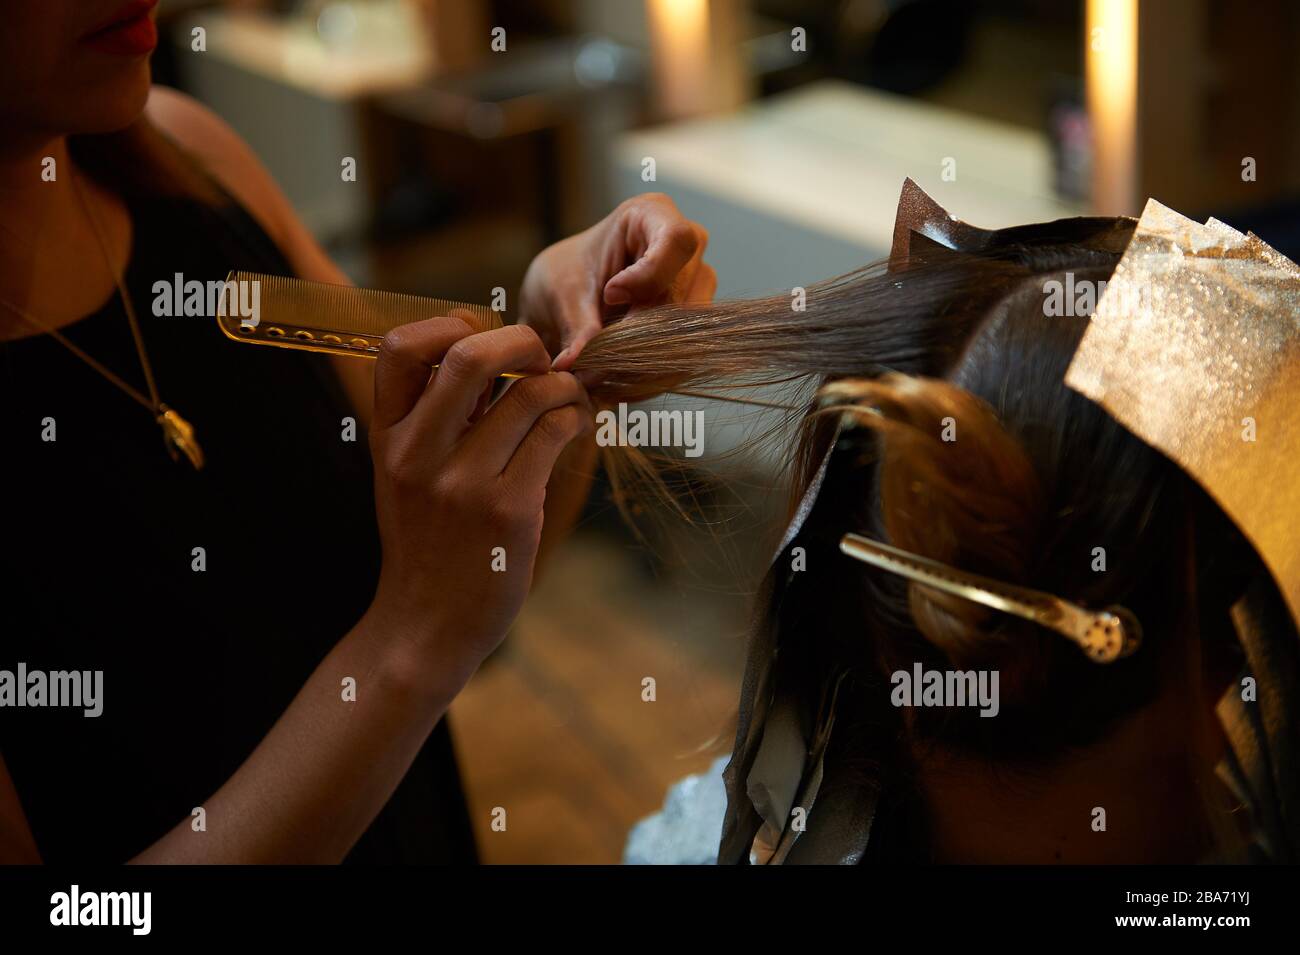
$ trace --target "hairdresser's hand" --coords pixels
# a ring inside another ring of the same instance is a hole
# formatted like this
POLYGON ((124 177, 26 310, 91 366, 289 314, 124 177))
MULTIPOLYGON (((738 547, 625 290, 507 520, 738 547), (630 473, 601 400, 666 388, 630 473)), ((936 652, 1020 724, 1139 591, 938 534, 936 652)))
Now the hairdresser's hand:
POLYGON ((376 506, 383 547, 383 565, 375 602, 368 615, 380 631, 410 645, 413 661, 452 696, 503 638, 529 589, 542 525, 547 483, 557 456, 579 434, 591 428, 592 417, 584 389, 570 373, 547 374, 551 360, 535 331, 514 325, 476 335, 458 318, 436 318, 400 327, 385 338, 376 368, 374 420, 369 434, 376 475, 376 506), (536 375, 516 382, 490 408, 486 399, 497 376, 513 371, 536 375))
POLYGON ((544 250, 532 261, 521 288, 520 323, 534 327, 555 359, 556 370, 569 370, 588 341, 611 319, 633 308, 681 301, 704 302, 711 300, 717 284, 714 270, 702 261, 708 237, 705 228, 684 218, 670 197, 658 193, 638 196, 623 202, 601 222, 544 250))

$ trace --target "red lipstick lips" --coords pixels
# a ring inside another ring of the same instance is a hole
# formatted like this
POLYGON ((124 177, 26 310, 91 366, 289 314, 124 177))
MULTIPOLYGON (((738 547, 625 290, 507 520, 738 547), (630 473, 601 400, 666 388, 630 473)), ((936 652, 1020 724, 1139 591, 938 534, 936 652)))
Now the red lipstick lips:
POLYGON ((80 42, 101 52, 130 57, 148 55, 157 45, 157 29, 149 15, 158 0, 132 0, 111 17, 94 28, 81 38, 80 42))

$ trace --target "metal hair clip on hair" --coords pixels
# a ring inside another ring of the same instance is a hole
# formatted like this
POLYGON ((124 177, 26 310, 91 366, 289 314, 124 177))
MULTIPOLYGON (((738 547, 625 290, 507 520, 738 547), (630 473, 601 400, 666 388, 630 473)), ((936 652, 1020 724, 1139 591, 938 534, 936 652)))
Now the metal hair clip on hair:
POLYGON ((1080 646, 1090 659, 1098 663, 1109 663, 1132 654, 1141 643, 1141 628, 1135 616, 1124 607, 1112 606, 1102 611, 1092 611, 1046 593, 1009 585, 963 571, 850 532, 842 537, 839 547, 843 553, 869 564, 933 588, 1036 623, 1062 634, 1080 646))

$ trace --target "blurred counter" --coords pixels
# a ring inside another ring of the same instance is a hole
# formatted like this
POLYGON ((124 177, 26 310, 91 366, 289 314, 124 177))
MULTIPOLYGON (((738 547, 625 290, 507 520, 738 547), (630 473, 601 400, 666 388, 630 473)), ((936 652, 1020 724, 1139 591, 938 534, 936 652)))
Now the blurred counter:
POLYGON ((663 191, 672 195, 687 215, 704 223, 711 232, 709 256, 719 274, 719 295, 751 296, 804 284, 845 272, 887 254, 902 180, 910 176, 958 217, 988 228, 1085 214, 1082 208, 1054 196, 1051 147, 1045 135, 841 82, 827 81, 768 99, 732 115, 680 123, 623 134, 613 148, 620 199, 644 191, 663 191), (657 181, 642 182, 643 159, 655 159, 657 181), (955 160, 955 180, 942 180, 945 159, 955 160))
MULTIPOLYGON (((670 194, 687 216, 700 222, 711 232, 706 260, 718 271, 718 297, 759 297, 848 272, 888 255, 901 185, 909 175, 957 217, 991 228, 1086 214, 1081 207, 1054 197, 1051 145, 1043 134, 844 83, 827 81, 764 100, 731 115, 683 122, 622 134, 611 150, 619 199, 651 190, 670 194), (656 181, 642 181, 645 159, 654 159, 656 181), (945 159, 955 160, 955 180, 942 180, 945 159)), ((735 407, 709 401, 705 406, 705 449, 709 458, 732 451, 754 432, 780 433, 781 412, 738 413, 735 407)), ((720 468, 753 468, 770 476, 778 473, 786 451, 778 440, 753 457, 719 462, 720 468)), ((696 399, 663 398, 666 407, 701 407, 696 399)), ((770 400, 791 401, 796 392, 777 389, 760 395, 770 400)))

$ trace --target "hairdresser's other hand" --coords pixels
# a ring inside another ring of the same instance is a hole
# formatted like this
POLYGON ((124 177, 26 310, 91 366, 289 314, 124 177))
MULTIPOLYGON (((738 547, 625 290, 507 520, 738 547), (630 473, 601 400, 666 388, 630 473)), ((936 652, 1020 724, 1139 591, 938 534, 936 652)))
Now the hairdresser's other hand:
POLYGON ((402 326, 385 337, 376 368, 374 420, 369 435, 376 478, 376 507, 383 548, 380 582, 369 614, 378 631, 409 646, 411 664, 449 696, 454 695, 505 635, 530 586, 542 525, 547 483, 557 456, 574 438, 591 427, 592 416, 584 389, 571 373, 546 374, 552 361, 534 330, 516 325, 476 334, 460 319, 444 317, 402 326), (489 407, 486 389, 505 372, 529 373, 489 407))
POLYGON ((623 201, 609 216, 585 231, 548 247, 532 261, 521 288, 520 322, 535 329, 553 355, 556 370, 568 370, 591 338, 611 319, 630 309, 673 302, 710 302, 717 284, 714 270, 702 260, 709 236, 703 227, 685 218, 667 195, 652 192, 623 201))

